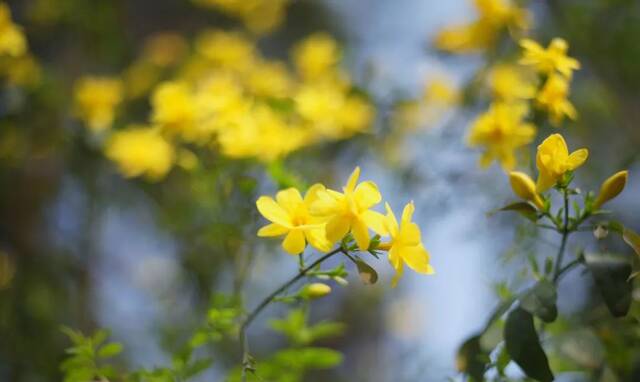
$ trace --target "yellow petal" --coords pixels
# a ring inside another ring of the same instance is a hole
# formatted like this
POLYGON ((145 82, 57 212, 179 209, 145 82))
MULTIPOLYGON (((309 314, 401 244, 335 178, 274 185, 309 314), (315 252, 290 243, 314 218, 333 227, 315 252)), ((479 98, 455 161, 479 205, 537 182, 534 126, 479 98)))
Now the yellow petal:
POLYGON ((307 206, 311 206, 315 201, 319 200, 319 198, 318 193, 323 191, 325 190, 325 186, 319 183, 317 183, 308 188, 304 198, 304 202, 307 206))
POLYGON ((398 223, 396 218, 391 208, 388 203, 385 203, 385 207, 387 214, 385 220, 385 225, 386 229, 389 234, 389 235, 393 236, 397 235, 398 229, 398 223))
POLYGON ((399 248, 400 255, 406 264, 413 270, 418 273, 425 274, 431 274, 435 272, 429 263, 429 255, 427 251, 420 245, 418 246, 408 246, 399 248))
POLYGON ((280 236, 285 234, 290 230, 278 224, 268 224, 260 229, 257 234, 260 237, 269 237, 280 236))
POLYGON ((398 240, 404 244, 409 245, 418 245, 421 241, 421 234, 420 229, 416 223, 408 222, 403 222, 400 228, 398 236, 398 240))
POLYGON ((549 173, 545 171, 541 171, 538 177, 536 186, 536 190, 538 193, 542 193, 546 191, 555 185, 558 179, 549 173))
POLYGON ((399 256, 397 248, 393 247, 389 250, 388 257, 389 261, 392 267, 394 268, 395 272, 390 285, 394 288, 396 287, 398 282, 402 276, 404 271, 403 267, 403 263, 401 257, 399 256))
POLYGON ((366 181, 361 183, 357 185, 354 192, 354 196, 359 206, 364 209, 367 209, 377 204, 382 200, 381 195, 375 183, 370 181, 366 181))
POLYGON ((384 236, 389 235, 388 231, 385 225, 385 216, 377 211, 367 210, 361 214, 361 218, 365 221, 366 225, 379 235, 384 236))
POLYGON ((359 219, 354 219, 351 229, 354 238, 360 250, 365 251, 369 248, 370 238, 367 226, 363 220, 359 219))
POLYGON ((587 149, 583 148, 575 151, 568 157, 567 164, 569 170, 573 170, 581 166, 587 159, 589 154, 587 149))
POLYGON ((286 227, 291 227, 292 224, 290 216, 287 213, 281 206, 277 204, 273 198, 266 196, 262 196, 257 200, 256 205, 259 211, 264 217, 272 222, 280 225, 286 227))
POLYGON ((295 212, 300 204, 304 202, 298 190, 294 188, 289 188, 284 190, 279 191, 276 195, 276 199, 278 204, 287 211, 290 216, 295 214, 295 212))
POLYGON ((410 202, 404 207, 401 219, 403 223, 406 222, 410 222, 412 218, 413 214, 415 210, 414 202, 410 202))
POLYGON ((326 236, 328 240, 332 242, 336 242, 342 239, 348 232, 351 226, 351 220, 348 216, 339 215, 334 217, 327 222, 326 229, 326 236))
POLYGON ((285 238, 282 244, 283 249, 290 254, 295 255, 299 254, 304 252, 305 246, 305 238, 304 234, 302 230, 297 229, 289 232, 285 238))
POLYGON ((628 171, 624 170, 626 171, 621 171, 613 175, 603 182, 601 187, 600 192, 594 204, 594 208, 597 209, 601 207, 605 203, 610 200, 614 198, 622 192, 626 185, 628 176, 628 171))
POLYGON ((344 189, 345 192, 352 192, 354 191, 360 174, 360 170, 359 166, 357 166, 352 173, 349 178, 347 184, 344 189))
POLYGON ((323 228, 309 229, 304 231, 307 242, 315 248, 322 252, 327 252, 332 248, 333 243, 329 241, 326 237, 326 232, 325 227, 321 227, 323 228))

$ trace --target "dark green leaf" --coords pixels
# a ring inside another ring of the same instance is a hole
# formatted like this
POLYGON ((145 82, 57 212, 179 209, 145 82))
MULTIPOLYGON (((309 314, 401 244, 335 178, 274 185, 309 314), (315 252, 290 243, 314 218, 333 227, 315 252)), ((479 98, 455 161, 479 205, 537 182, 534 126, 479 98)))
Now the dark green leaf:
POLYGON ((482 349, 480 342, 481 335, 475 335, 464 342, 457 352, 456 361, 456 366, 459 371, 464 373, 471 377, 475 381, 483 381, 483 379, 485 368, 490 359, 488 353, 482 349))
POLYGON ((370 266, 365 262, 359 259, 356 259, 356 264, 359 274, 360 278, 363 283, 368 285, 375 284, 378 279, 378 275, 374 268, 370 266))
POLYGON ((555 286, 547 280, 541 280, 523 295, 520 300, 520 307, 548 323, 552 322, 556 319, 558 314, 556 305, 557 295, 555 286))
POLYGON ((627 258, 618 255, 608 254, 587 254, 585 257, 586 263, 594 279, 595 283, 612 315, 619 317, 625 316, 629 310, 632 299, 632 284, 628 281, 632 271, 632 265, 627 258))
POLYGON ((519 213, 526 218, 532 221, 537 221, 537 212, 535 208, 530 204, 526 202, 516 202, 503 207, 496 210, 488 213, 488 216, 493 216, 495 213, 500 212, 510 211, 519 213))
POLYGON ((547 357, 540 344, 539 339, 534 326, 533 317, 530 313, 521 308, 516 308, 508 314, 504 331, 505 344, 508 352, 511 358, 523 371, 529 377, 542 382, 548 382, 553 381, 554 377, 550 369, 547 357))

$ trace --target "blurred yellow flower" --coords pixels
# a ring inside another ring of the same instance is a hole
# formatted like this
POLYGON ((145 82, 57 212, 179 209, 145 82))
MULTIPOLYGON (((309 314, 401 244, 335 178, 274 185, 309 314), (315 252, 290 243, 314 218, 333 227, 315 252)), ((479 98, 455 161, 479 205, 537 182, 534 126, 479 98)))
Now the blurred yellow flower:
POLYGON ((310 214, 309 207, 317 198, 317 193, 326 190, 322 184, 316 184, 310 187, 303 199, 298 190, 294 188, 290 188, 280 191, 276 195, 276 200, 268 196, 261 196, 256 203, 259 212, 272 223, 261 228, 258 232, 258 236, 263 237, 286 236, 282 244, 283 249, 289 254, 296 255, 303 252, 307 243, 324 253, 331 249, 331 243, 325 238, 324 221, 310 214))
POLYGON ((215 8, 230 15, 241 19, 249 30, 255 33, 267 33, 282 24, 285 16, 286 7, 291 0, 192 0, 196 3, 205 6, 215 8))
POLYGON ((512 171, 509 175, 511 187, 516 195, 523 199, 533 202, 536 207, 542 210, 544 209, 544 203, 542 199, 536 190, 536 185, 534 181, 527 174, 520 172, 516 171, 512 171))
POLYGON ((550 120, 554 126, 559 126, 565 117, 566 116, 573 120, 577 119, 577 111, 568 99, 569 89, 569 79, 557 74, 551 74, 548 78, 543 87, 537 95, 536 100, 538 106, 546 110, 549 114, 550 120))
POLYGON ((5 55, 16 57, 23 55, 27 52, 27 44, 26 39, 22 31, 21 27, 12 22, 11 11, 5 3, 0 3, 0 56, 5 55))
POLYGON ((143 48, 142 59, 159 67, 166 67, 175 64, 185 57, 188 51, 188 45, 184 38, 179 33, 163 32, 154 35, 147 39, 143 48))
POLYGON ((195 43, 197 52, 205 58, 209 60, 214 64, 220 67, 240 72, 244 72, 253 64, 255 57, 255 47, 253 42, 240 32, 234 32, 218 30, 209 30, 200 34, 197 38, 195 43))
POLYGON ((131 177, 144 176, 150 180, 158 180, 164 177, 171 168, 173 164, 175 156, 173 146, 161 135, 157 129, 141 126, 132 126, 124 130, 114 132, 107 142, 105 150, 105 155, 111 160, 117 163, 118 167, 125 177, 131 177))
POLYGON ((317 201, 311 205, 311 213, 327 220, 326 235, 330 242, 337 242, 350 232, 351 232, 360 250, 365 250, 369 249, 370 237, 368 228, 379 227, 382 223, 382 215, 369 209, 381 201, 381 196, 375 183, 368 181, 357 184, 360 173, 360 168, 356 167, 343 188, 343 193, 329 189, 317 191, 317 201))
POLYGON ((8 82, 16 86, 33 87, 39 84, 41 79, 41 68, 40 66, 33 56, 27 53, 21 56, 15 57, 7 57, 4 59, 0 60, 0 74, 6 76, 8 82))
POLYGON ((389 261, 396 272, 392 281, 392 286, 395 287, 402 276, 404 271, 404 264, 416 272, 422 274, 433 274, 434 270, 430 263, 430 255, 423 245, 421 235, 420 229, 417 224, 411 221, 415 208, 413 202, 409 202, 404 208, 401 219, 400 224, 398 222, 388 203, 384 203, 387 213, 383 218, 382 225, 377 225, 377 233, 390 236, 390 242, 381 244, 379 248, 388 250, 388 257, 389 261))
POLYGON ((317 79, 333 71, 340 59, 340 51, 337 42, 329 35, 325 33, 319 32, 309 36, 297 44, 294 48, 292 53, 295 66, 298 72, 303 78, 308 80, 317 79))
POLYGON ((110 77, 90 77, 81 78, 75 85, 74 96, 76 114, 84 121, 91 130, 96 131, 101 131, 110 128, 115 118, 115 113, 117 106, 121 103, 123 96, 123 87, 122 83, 119 79, 110 77))
POLYGON ((535 138, 536 130, 535 125, 522 121, 528 110, 527 105, 516 103, 493 103, 487 112, 478 117, 472 126, 468 141, 472 147, 480 146, 485 150, 480 161, 480 165, 486 168, 496 159, 507 172, 516 166, 515 150, 531 142, 535 138))
POLYGON ((628 171, 624 170, 625 171, 620 171, 608 178, 602 185, 599 193, 593 205, 594 209, 599 209, 602 205, 618 196, 624 189, 626 185, 628 177, 628 171))
POLYGON ((158 126, 165 132, 173 136, 178 135, 188 141, 192 141, 198 138, 196 131, 196 103, 194 95, 191 88, 185 82, 164 82, 157 86, 151 97, 152 113, 151 119, 154 125, 158 126))
POLYGON ((283 98, 289 96, 293 85, 293 80, 287 68, 283 63, 275 61, 268 61, 262 60, 253 65, 246 77, 246 84, 249 91, 253 94, 260 97, 283 98))
POLYGON ((566 172, 574 170, 582 165, 588 157, 588 150, 584 148, 577 150, 570 154, 564 138, 559 134, 552 134, 541 143, 538 147, 536 158, 536 163, 539 173, 536 188, 539 193, 544 192, 555 185, 563 176, 566 172))
POLYGON ((520 60, 520 64, 532 66, 538 71, 545 74, 550 75, 557 71, 569 79, 572 75, 572 71, 580 68, 579 62, 575 59, 567 56, 568 46, 567 42, 561 38, 554 38, 546 49, 535 41, 530 39, 522 39, 520 42, 521 47, 524 49, 523 56, 520 60))
POLYGON ((537 90, 536 85, 536 79, 529 73, 520 66, 509 64, 499 64, 494 66, 489 74, 489 81, 493 94, 497 99, 508 102, 511 101, 525 100, 534 98, 537 90))
POLYGON ((455 53, 467 53, 480 50, 485 49, 493 45, 501 32, 506 29, 516 32, 518 31, 525 30, 529 27, 529 15, 526 9, 521 8, 510 0, 475 0, 474 4, 478 14, 477 19, 467 24, 456 26, 447 27, 439 32, 434 41, 435 46, 439 49, 455 53))

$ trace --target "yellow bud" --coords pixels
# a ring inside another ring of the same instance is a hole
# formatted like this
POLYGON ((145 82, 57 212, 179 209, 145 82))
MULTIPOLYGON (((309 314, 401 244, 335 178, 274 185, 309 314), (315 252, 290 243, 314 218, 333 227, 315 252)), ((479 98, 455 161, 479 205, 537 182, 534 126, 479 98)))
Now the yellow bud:
POLYGON ((315 299, 323 297, 327 295, 331 292, 331 288, 329 285, 322 283, 313 283, 306 286, 301 294, 306 297, 310 299, 315 299))
POLYGON ((625 187, 627 181, 628 175, 628 171, 624 170, 617 173, 613 175, 604 181, 601 187, 600 192, 594 204, 594 209, 598 209, 605 203, 614 198, 622 192, 625 187))
POLYGON ((511 187, 516 195, 523 199, 533 202, 534 205, 540 209, 544 209, 544 203, 541 197, 536 191, 536 185, 534 181, 526 174, 521 172, 514 171, 509 174, 511 187))

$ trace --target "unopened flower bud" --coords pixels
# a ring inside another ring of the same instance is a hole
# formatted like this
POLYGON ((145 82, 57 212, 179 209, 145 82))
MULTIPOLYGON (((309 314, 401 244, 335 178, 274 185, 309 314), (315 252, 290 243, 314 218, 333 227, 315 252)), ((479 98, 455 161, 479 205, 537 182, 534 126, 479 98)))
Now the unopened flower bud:
POLYGON ((323 297, 327 295, 331 292, 331 288, 329 285, 322 283, 313 283, 304 287, 301 293, 301 295, 307 298, 311 299, 315 299, 323 297))
POLYGON ((625 187, 627 181, 628 175, 628 171, 624 170, 617 173, 613 175, 603 182, 601 187, 600 192, 593 205, 594 209, 598 209, 605 203, 614 198, 622 192, 625 187))
POLYGON ((536 185, 534 181, 526 174, 518 171, 514 171, 509 174, 510 182, 512 188, 515 194, 521 198, 532 202, 536 207, 540 209, 544 209, 544 203, 541 197, 536 191, 536 185))

